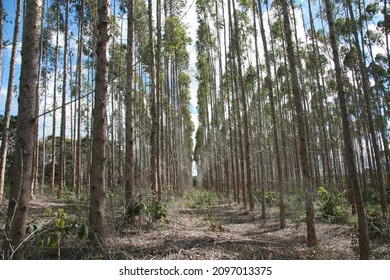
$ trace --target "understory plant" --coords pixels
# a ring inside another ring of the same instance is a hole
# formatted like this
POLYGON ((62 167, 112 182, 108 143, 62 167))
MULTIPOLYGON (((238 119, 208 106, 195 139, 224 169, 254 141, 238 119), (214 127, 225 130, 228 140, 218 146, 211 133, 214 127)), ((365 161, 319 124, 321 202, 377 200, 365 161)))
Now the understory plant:
POLYGON ((350 207, 347 199, 343 193, 336 190, 332 191, 328 191, 325 187, 321 186, 317 192, 317 199, 315 203, 316 209, 316 217, 328 223, 335 223, 344 224, 348 222, 351 216, 349 212, 350 207))

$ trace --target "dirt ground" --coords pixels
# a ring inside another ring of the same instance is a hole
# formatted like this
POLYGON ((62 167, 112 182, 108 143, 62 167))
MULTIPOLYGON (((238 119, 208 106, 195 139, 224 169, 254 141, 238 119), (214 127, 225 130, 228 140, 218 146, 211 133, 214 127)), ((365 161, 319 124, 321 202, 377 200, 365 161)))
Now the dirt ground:
MULTIPOLYGON (((319 246, 308 248, 305 241, 305 225, 297 225, 288 220, 286 229, 279 229, 277 212, 268 211, 266 220, 260 218, 259 213, 252 215, 239 205, 232 203, 219 205, 207 210, 189 208, 182 200, 170 203, 166 220, 155 223, 150 223, 141 216, 141 222, 133 226, 124 226, 121 218, 109 220, 110 228, 107 233, 108 237, 105 245, 97 246, 91 246, 87 240, 79 240, 76 235, 68 234, 61 239, 60 245, 55 248, 46 248, 38 245, 37 239, 30 242, 26 252, 27 259, 125 259, 149 260, 156 259, 179 260, 232 260, 236 259, 261 260, 299 260, 314 259, 327 260, 358 259, 357 248, 356 244, 357 240, 353 226, 321 223, 317 221, 316 228, 319 246)), ((53 218, 56 209, 63 208, 68 213, 88 213, 86 202, 65 202, 53 199, 49 201, 41 199, 35 199, 31 204, 30 221, 38 221, 49 223, 53 218), (44 209, 53 209, 48 211, 44 209)), ((390 240, 382 240, 370 243, 371 253, 371 259, 390 259, 390 240)), ((3 205, 0 213, 3 221, 5 208, 3 205)), ((2 229, 0 238, 4 238, 2 229)), ((83 217, 74 217, 79 220, 83 217)))

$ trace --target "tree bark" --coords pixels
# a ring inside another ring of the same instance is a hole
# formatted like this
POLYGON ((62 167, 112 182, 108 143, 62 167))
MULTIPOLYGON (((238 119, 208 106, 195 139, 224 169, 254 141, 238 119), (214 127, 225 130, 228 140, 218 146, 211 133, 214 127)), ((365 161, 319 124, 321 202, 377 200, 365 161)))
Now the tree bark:
POLYGON ((149 65, 150 85, 151 110, 150 108, 152 121, 151 142, 150 167, 150 181, 152 193, 152 198, 154 203, 158 203, 158 167, 157 163, 158 151, 158 128, 159 124, 158 121, 156 95, 156 88, 155 65, 155 57, 154 42, 153 11, 153 7, 152 0, 148 0, 149 31, 149 65))
POLYGON ((353 192, 358 218, 359 230, 359 237, 360 259, 369 259, 369 242, 367 228, 367 224, 363 201, 359 184, 356 167, 354 147, 353 144, 349 119, 348 108, 346 102, 346 94, 344 88, 344 83, 342 77, 342 72, 339 54, 335 32, 335 25, 330 0, 324 0, 329 28, 329 38, 332 50, 335 67, 337 88, 340 108, 342 121, 344 147, 345 147, 344 153, 345 161, 347 162, 348 174, 350 182, 353 188, 353 192))
POLYGON ((128 23, 127 36, 128 40, 127 47, 128 52, 127 63, 127 92, 125 97, 126 107, 126 114, 125 118, 126 122, 126 143, 125 176, 125 194, 126 206, 130 211, 134 206, 134 193, 135 183, 134 160, 134 127, 133 104, 133 77, 134 69, 133 64, 134 26, 134 0, 128 0, 128 23))
MULTIPOLYGON (((359 69, 362 78, 363 92, 368 123, 368 127, 370 134, 373 148, 374 152, 373 154, 375 162, 378 190, 380 196, 380 200, 382 212, 382 217, 385 218, 387 217, 387 201, 383 179, 382 164, 380 157, 380 151, 375 129, 371 103, 370 96, 372 96, 372 91, 369 84, 369 78, 366 67, 365 62, 365 57, 359 43, 359 38, 357 29, 358 28, 353 28, 353 43, 357 52, 359 69)), ((357 27, 357 23, 354 16, 352 5, 350 0, 346 0, 346 3, 349 9, 350 19, 354 24, 357 27)))
POLYGON ((7 215, 6 227, 5 258, 16 259, 24 259, 25 248, 23 242, 26 235, 26 227, 30 197, 30 193, 33 181, 33 174, 34 136, 35 127, 37 120, 35 114, 35 107, 38 101, 35 92, 37 84, 37 77, 39 54, 39 42, 41 27, 42 0, 26 1, 25 11, 26 15, 24 21, 22 55, 22 62, 20 80, 18 119, 14 163, 12 167, 11 186, 7 215))
POLYGON ((95 105, 93 110, 92 141, 92 155, 91 178, 91 188, 89 220, 91 228, 95 235, 94 239, 104 242, 105 234, 105 192, 106 182, 105 178, 106 164, 106 137, 107 115, 106 111, 108 90, 108 67, 109 63, 108 52, 108 47, 110 36, 109 32, 110 26, 110 0, 99 0, 98 7, 98 18, 97 31, 99 35, 97 40, 96 53, 97 64, 96 73, 95 96, 95 105))
POLYGON ((299 149, 301 162, 303 185, 305 192, 306 219, 307 233, 307 242, 308 246, 313 246, 318 244, 315 228, 314 219, 314 210, 313 203, 314 189, 311 180, 311 174, 310 169, 307 138, 305 124, 305 114, 303 106, 302 94, 300 89, 296 64, 296 58, 294 52, 289 15, 287 0, 282 0, 281 4, 283 16, 284 30, 287 47, 288 60, 291 74, 292 90, 296 113, 299 137, 299 149))
POLYGON ((275 151, 276 165, 276 186, 279 193, 279 218, 280 228, 282 229, 286 227, 285 210, 284 194, 283 183, 282 164, 280 152, 278 126, 275 105, 273 89, 271 67, 265 31, 263 18, 261 5, 263 4, 259 0, 260 33, 262 38, 265 62, 267 74, 265 82, 268 90, 268 94, 270 102, 271 117, 272 127, 272 133, 275 151))
POLYGON ((78 114, 77 125, 77 138, 76 161, 76 184, 75 189, 76 193, 76 197, 78 197, 82 190, 82 181, 83 177, 82 164, 82 147, 81 126, 81 122, 82 112, 81 108, 82 84, 83 77, 82 72, 82 59, 83 37, 83 26, 84 0, 81 0, 80 5, 79 19, 78 44, 78 52, 77 71, 78 75, 77 76, 77 85, 78 95, 77 110, 78 114))
POLYGON ((66 161, 66 145, 65 141, 66 135, 66 106, 67 80, 67 70, 68 40, 69 16, 69 0, 66 1, 65 20, 65 26, 64 47, 63 68, 63 72, 62 95, 61 118, 60 145, 59 166, 59 173, 57 193, 57 197, 59 198, 62 196, 63 188, 65 187, 66 177, 65 179, 66 161))
MULTIPOLYGON (((10 110, 11 110, 13 87, 14 83, 15 67, 16 56, 17 50, 19 31, 21 11, 21 0, 18 0, 16 8, 15 22, 13 39, 10 64, 8 84, 4 115, 3 122, 1 147, 0 162, 0 203, 3 199, 3 197, 5 174, 5 170, 7 158, 7 154, 9 143, 10 110)), ((2 20, 2 3, 0 6, 0 21, 2 20)), ((0 58, 0 64, 2 64, 1 56, 0 58)), ((0 22, 0 28, 2 26, 0 22)), ((2 40, 0 37, 0 43, 2 40)), ((1 74, 1 67, 0 72, 1 74)))

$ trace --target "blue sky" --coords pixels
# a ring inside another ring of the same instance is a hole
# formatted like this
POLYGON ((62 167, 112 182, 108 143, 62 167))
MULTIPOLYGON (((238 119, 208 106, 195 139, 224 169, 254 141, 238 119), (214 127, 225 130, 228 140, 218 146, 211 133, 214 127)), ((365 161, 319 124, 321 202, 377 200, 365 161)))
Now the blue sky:
MULTIPOLYGON (((10 60, 11 50, 12 46, 11 45, 13 38, 14 26, 16 7, 16 0, 3 0, 3 5, 6 17, 3 23, 3 40, 9 43, 3 50, 3 65, 0 99, 0 114, 3 115, 4 113, 5 101, 7 90, 8 79, 9 73, 10 60)), ((14 84, 19 84, 20 68, 20 56, 19 54, 16 63, 14 84)), ((12 116, 17 114, 17 99, 14 93, 14 97, 12 103, 11 112, 12 116)), ((18 51, 20 55, 21 39, 23 33, 19 32, 19 40, 18 51)))

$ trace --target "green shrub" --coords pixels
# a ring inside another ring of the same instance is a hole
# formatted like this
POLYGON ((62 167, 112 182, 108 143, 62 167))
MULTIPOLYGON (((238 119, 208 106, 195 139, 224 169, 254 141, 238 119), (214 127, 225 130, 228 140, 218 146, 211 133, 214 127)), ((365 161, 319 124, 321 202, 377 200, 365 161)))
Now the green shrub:
POLYGON ((265 193, 265 197, 266 203, 267 205, 272 204, 274 204, 276 201, 276 193, 273 191, 266 191, 265 193))
MULTIPOLYGON (((69 218, 68 214, 65 210, 60 208, 55 214, 54 218, 49 224, 45 225, 38 221, 28 224, 26 230, 26 234, 30 237, 36 237, 39 245, 43 247, 47 247, 51 248, 60 247, 60 242, 63 237, 68 235, 70 236, 77 235, 79 239, 88 238, 90 233, 89 226, 85 223, 81 222, 77 222, 69 218)), ((47 207, 44 211, 44 215, 52 215, 52 209, 47 207)))
POLYGON ((318 199, 315 204, 316 208, 316 215, 323 220, 328 223, 347 223, 350 218, 349 208, 350 208, 349 204, 344 194, 336 191, 330 192, 323 187, 320 187, 317 192, 318 199))
POLYGON ((302 224, 305 222, 305 195, 304 191, 300 188, 296 189, 295 189, 288 193, 285 203, 287 216, 290 218, 297 228, 302 224))
POLYGON ((141 202, 135 202, 134 206, 132 208, 128 208, 126 213, 129 221, 133 218, 138 216, 145 215, 148 219, 148 220, 152 222, 156 222, 162 220, 166 222, 169 221, 166 219, 167 215, 167 206, 163 204, 159 203, 153 203, 149 205, 145 204, 141 202))
POLYGON ((187 192, 185 196, 187 199, 187 206, 194 209, 199 209, 203 210, 207 209, 216 204, 217 204, 218 200, 218 195, 214 192, 208 190, 192 189, 191 191, 187 192))
POLYGON ((390 231, 390 224, 385 220, 387 219, 382 218, 380 211, 371 211, 367 210, 367 223, 369 238, 372 240, 376 240, 384 238, 390 231))

